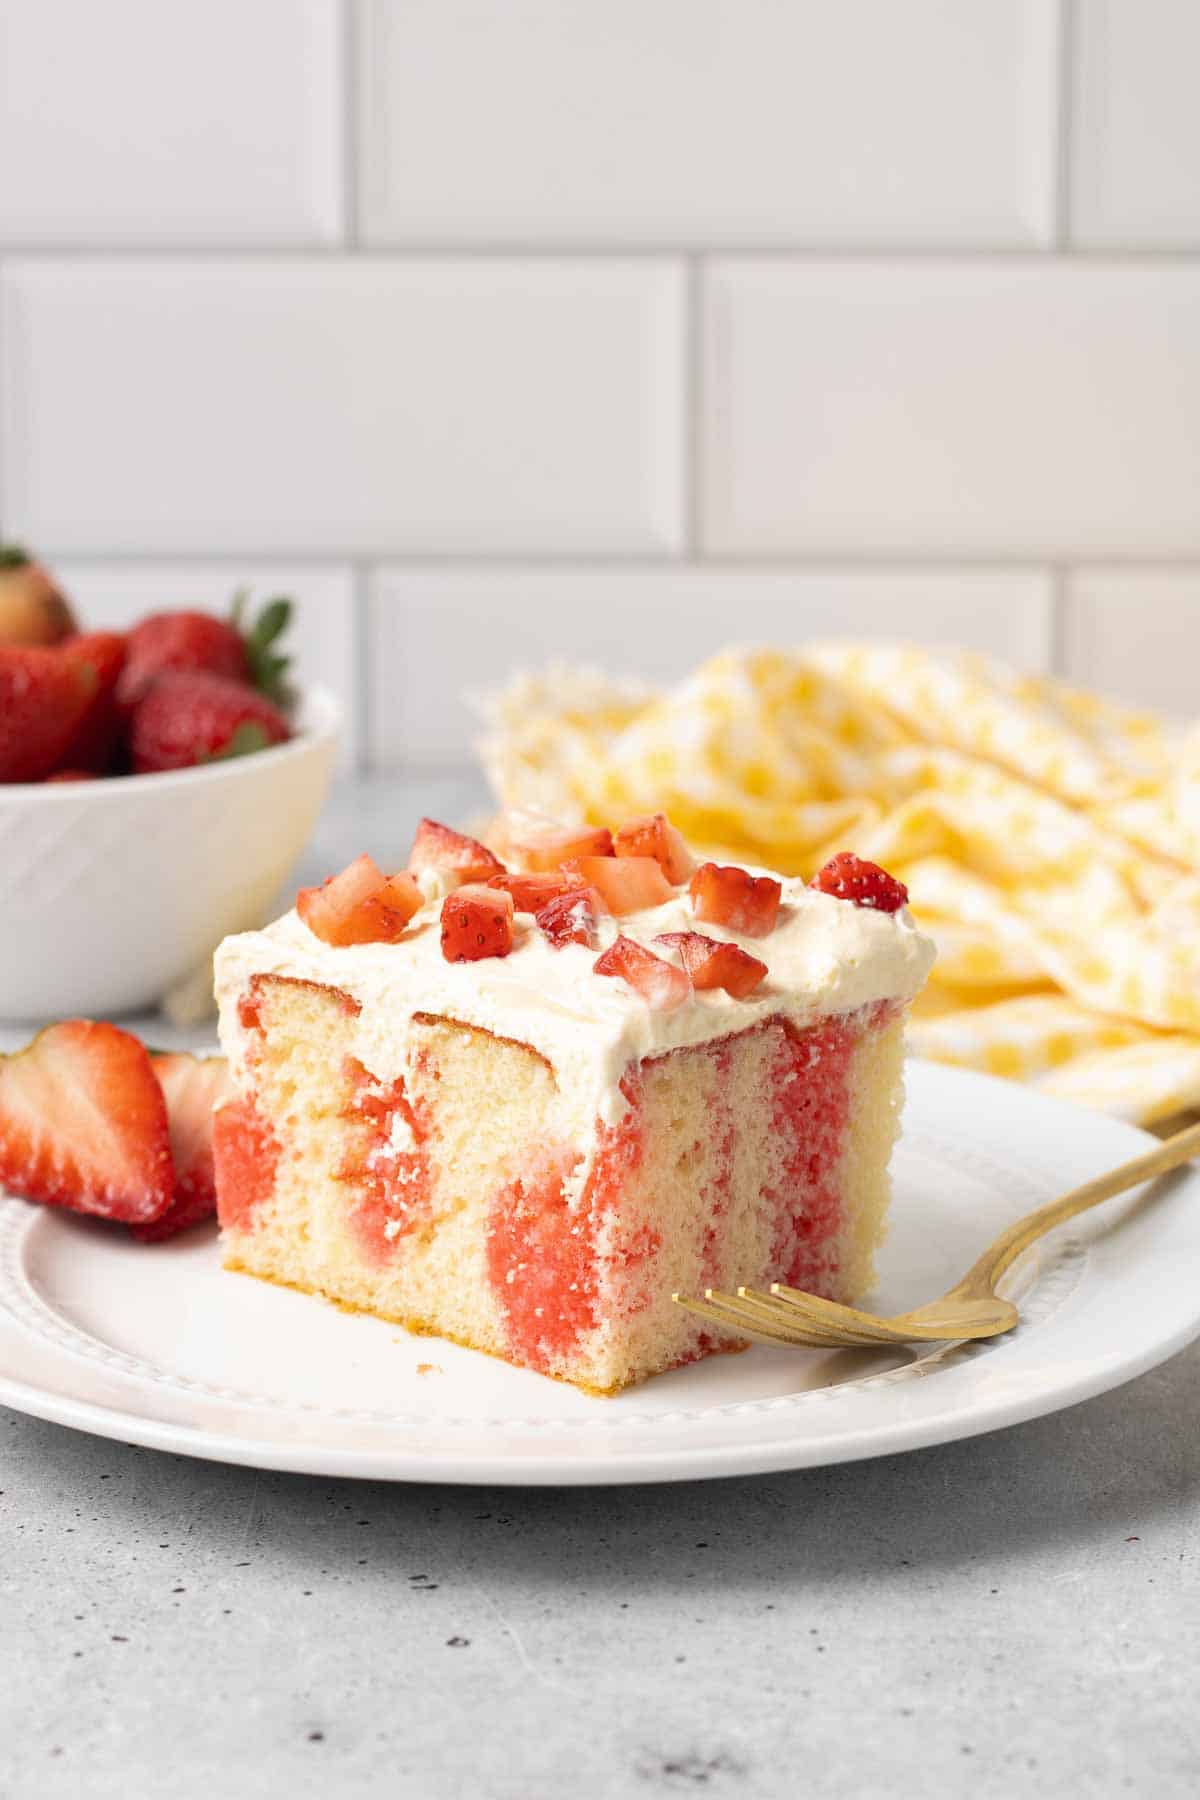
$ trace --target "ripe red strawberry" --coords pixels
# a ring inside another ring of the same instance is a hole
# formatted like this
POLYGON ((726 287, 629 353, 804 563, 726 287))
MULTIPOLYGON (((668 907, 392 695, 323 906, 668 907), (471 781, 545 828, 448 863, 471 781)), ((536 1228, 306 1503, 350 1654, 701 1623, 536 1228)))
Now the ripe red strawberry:
POLYGON ((614 849, 617 857, 653 857, 659 864, 667 880, 675 886, 688 880, 695 867, 694 860, 688 851, 682 836, 663 813, 659 813, 629 821, 614 833, 614 849))
POLYGON ((166 1099, 174 1174, 173 1198, 167 1210, 153 1223, 131 1227, 132 1237, 143 1242, 159 1242, 216 1214, 216 1191, 213 1146, 214 1107, 231 1093, 227 1062, 223 1057, 199 1058, 183 1053, 152 1055, 152 1066, 166 1099))
POLYGON ((76 628, 69 604, 45 568, 18 545, 0 545, 0 644, 19 646, 51 646, 72 633, 76 628))
POLYGON ((290 737, 288 721, 273 704, 245 684, 205 672, 169 672, 158 677, 134 709, 129 735, 134 772, 143 773, 178 769, 255 752, 290 737))
POLYGON ((571 941, 593 950, 598 945, 597 918, 605 909, 599 893, 592 887, 576 887, 564 891, 548 901, 536 914, 535 923, 546 938, 557 948, 571 941))
POLYGON ((766 936, 775 925, 782 893, 781 882, 766 876, 756 877, 740 867, 719 865, 709 862, 701 865, 692 878, 689 889, 695 916, 702 921, 719 924, 749 936, 766 936))
POLYGON ((146 1049, 136 1038, 110 1024, 75 1020, 45 1028, 23 1051, 0 1060, 0 1184, 23 1198, 141 1226, 160 1219, 172 1202, 173 1171, 166 1102, 146 1049))
POLYGON ((446 897, 441 910, 441 948, 446 961, 454 962, 506 956, 512 948, 514 908, 512 896, 505 891, 480 884, 467 884, 446 897))
POLYGON ((96 685, 91 701, 64 754, 63 761, 67 767, 99 773, 106 770, 112 760, 121 724, 117 693, 126 657, 126 637, 113 631, 75 635, 59 645, 58 654, 72 663, 94 671, 96 685))
POLYGON ((419 822, 408 862, 408 871, 416 873, 425 868, 435 868, 455 878, 459 885, 485 880, 504 869, 500 859, 481 843, 442 824, 426 817, 419 822))
POLYGON ((405 871, 386 878, 372 858, 363 854, 338 874, 327 879, 321 886, 299 890, 296 905, 299 916, 312 932, 324 942, 337 948, 366 943, 394 943, 399 939, 408 923, 424 902, 422 892, 413 877, 405 871))
POLYGON ((119 704, 127 711, 133 708, 157 678, 167 672, 205 672, 253 686, 278 706, 288 699, 286 680, 288 659, 277 652, 276 643, 291 619, 292 601, 282 597, 268 601, 253 624, 243 622, 247 596, 244 590, 235 595, 231 617, 226 620, 206 612, 184 610, 154 614, 141 621, 128 635, 128 658, 119 689, 119 704))
POLYGON ((558 872, 504 872, 488 877, 486 886, 503 889, 512 896, 516 911, 536 914, 552 900, 567 892, 581 890, 580 879, 558 872))
POLYGON ((908 891, 906 886, 877 865, 859 858, 851 852, 841 852, 830 859, 814 876, 809 885, 818 891, 849 901, 858 906, 894 914, 908 903, 908 891))
POLYGON ((744 998, 760 984, 769 971, 767 965, 736 945, 715 940, 697 932, 677 932, 658 935, 654 941, 678 951, 683 967, 697 991, 721 987, 735 998, 744 998))
POLYGON ((587 856, 572 859, 563 865, 564 872, 597 889, 608 910, 617 917, 662 904, 673 897, 673 891, 657 861, 650 857, 625 857, 587 856))
POLYGON ((75 736, 86 721, 98 691, 98 674, 90 662, 64 656, 58 648, 0 646, 0 782, 39 781, 63 763, 75 736))
POLYGON ((653 1010, 673 1010, 688 999, 691 993, 691 984, 687 974, 632 940, 622 935, 599 957, 593 966, 596 973, 603 976, 619 977, 636 990, 653 1010))
POLYGON ((74 783, 82 781, 92 781, 99 778, 94 771, 71 768, 63 768, 44 778, 44 785, 74 783))

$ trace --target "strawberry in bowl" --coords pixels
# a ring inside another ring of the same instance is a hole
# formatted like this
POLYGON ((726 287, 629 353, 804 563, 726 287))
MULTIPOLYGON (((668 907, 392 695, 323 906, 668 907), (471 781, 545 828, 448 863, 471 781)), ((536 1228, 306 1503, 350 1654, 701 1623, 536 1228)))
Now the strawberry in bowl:
POLYGON ((289 600, 270 600, 252 621, 241 599, 227 619, 177 610, 153 614, 125 632, 81 632, 65 598, 52 638, 44 604, 51 579, 20 552, 0 553, 0 1019, 27 1020, 85 1012, 112 1014, 155 1005, 172 986, 198 968, 222 936, 260 920, 271 906, 312 830, 332 773, 339 719, 331 695, 291 684, 281 642, 292 609, 289 600), (5 578, 21 583, 5 609, 5 578))

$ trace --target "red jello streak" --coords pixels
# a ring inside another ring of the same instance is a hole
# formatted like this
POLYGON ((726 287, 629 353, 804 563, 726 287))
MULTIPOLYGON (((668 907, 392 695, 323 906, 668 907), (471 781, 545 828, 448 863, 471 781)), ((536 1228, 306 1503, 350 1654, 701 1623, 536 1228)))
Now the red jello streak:
POLYGON ((429 1214, 432 1178, 426 1143, 431 1131, 427 1110, 420 1102, 410 1102, 402 1076, 384 1086, 355 1058, 346 1058, 345 1071, 353 1093, 341 1116, 356 1127, 354 1147, 335 1174, 354 1190, 346 1218, 365 1255, 377 1266, 394 1259, 404 1235, 429 1214), (394 1148, 391 1140, 396 1116, 402 1117, 417 1147, 411 1150, 394 1148))
POLYGON ((718 1285, 719 1273, 717 1251, 721 1222, 727 1213, 732 1185, 735 1121, 729 1085, 732 1060, 732 1047, 727 1043, 714 1045, 709 1052, 715 1063, 715 1084, 709 1112, 714 1170, 703 1204, 707 1218, 701 1255, 701 1286, 718 1285))
POLYGON ((772 1259, 787 1284, 818 1293, 829 1293, 839 1272, 829 1247, 842 1226, 843 1204, 837 1177, 850 1117, 849 1067, 864 1033, 877 1027, 888 1008, 876 1005, 850 1023, 846 1016, 832 1017, 804 1031, 785 1024, 785 1042, 774 1065, 774 1128, 784 1145, 784 1178, 774 1197, 780 1210, 772 1259))
POLYGON ((223 1228, 243 1232, 253 1230, 255 1211, 273 1195, 281 1147, 270 1122, 248 1096, 243 1096, 225 1103, 214 1115, 213 1150, 219 1222, 223 1228))
MULTIPOLYGON (((524 1174, 501 1188, 493 1200, 487 1236, 487 1266, 490 1285, 505 1319, 512 1357, 535 1370, 545 1370, 554 1358, 569 1355, 584 1334, 597 1325, 601 1263, 597 1244, 602 1223, 620 1208, 623 1188, 642 1157, 642 1126, 639 1093, 629 1077, 621 1083, 629 1108, 617 1126, 600 1128, 600 1146, 582 1196, 572 1208, 564 1186, 580 1160, 571 1146, 539 1147, 524 1174)), ((623 1251, 625 1259, 643 1260, 658 1246, 634 1240, 623 1251)))

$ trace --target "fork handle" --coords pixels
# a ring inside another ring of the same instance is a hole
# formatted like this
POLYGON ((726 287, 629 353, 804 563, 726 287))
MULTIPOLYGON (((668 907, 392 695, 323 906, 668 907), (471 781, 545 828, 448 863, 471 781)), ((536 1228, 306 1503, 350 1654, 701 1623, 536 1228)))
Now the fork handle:
POLYGON ((1200 1122, 1167 1138, 1153 1150, 1079 1186, 1058 1199, 1026 1215, 1005 1230, 980 1257, 950 1294, 963 1297, 983 1297, 993 1294, 995 1283, 1027 1247, 1051 1230, 1091 1208, 1154 1177, 1166 1173, 1200 1154, 1200 1122))

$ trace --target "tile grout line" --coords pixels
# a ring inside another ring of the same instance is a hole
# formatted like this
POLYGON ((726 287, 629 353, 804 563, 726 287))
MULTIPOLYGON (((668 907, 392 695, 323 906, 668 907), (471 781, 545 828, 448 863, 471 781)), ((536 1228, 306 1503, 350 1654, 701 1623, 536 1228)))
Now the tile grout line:
POLYGON ((700 557, 703 538, 704 427, 704 266, 701 258, 689 255, 685 269, 685 306, 684 327, 685 387, 683 412, 684 554, 689 561, 700 557))
POLYGON ((413 571, 449 569, 469 571, 661 572, 702 571, 741 573, 941 573, 962 575, 1055 572, 1082 565, 1090 569, 1195 573, 1200 570, 1200 549, 1184 552, 1097 553, 1081 548, 1067 552, 953 553, 932 545, 927 551, 869 552, 833 549, 755 554, 706 551, 681 556, 673 552, 496 550, 482 551, 395 550, 380 546, 315 551, 286 544, 223 549, 210 546, 130 550, 42 544, 46 557, 57 563, 88 563, 111 568, 180 564, 245 565, 286 561, 319 570, 345 566, 368 574, 381 563, 413 571))
POLYGON ((373 663, 372 628, 372 611, 370 603, 371 564, 357 557, 351 562, 353 653, 352 661, 353 673, 351 703, 357 708, 355 753, 352 766, 354 774, 361 776, 372 771, 374 766, 373 749, 373 694, 370 672, 373 663))
POLYGON ((1071 200, 1073 153, 1076 33, 1074 0, 1058 0, 1053 140, 1054 158, 1054 180, 1052 250, 1056 256, 1071 254, 1072 211, 1071 200))
POLYGON ((1069 571, 1066 565, 1056 562, 1049 567, 1051 585, 1050 596, 1049 674, 1061 680, 1070 678, 1068 651, 1068 610, 1070 602, 1067 590, 1069 571))
POLYGON ((892 267, 919 264, 934 266, 987 262, 1009 267, 1107 266, 1117 268, 1162 264, 1167 266, 1200 264, 1200 240, 1190 245, 1164 243, 1117 246, 1055 245, 1048 249, 1016 244, 897 242, 893 244, 785 242, 726 243, 589 241, 485 243, 418 240, 394 244, 358 241, 357 228, 354 243, 333 244, 303 240, 258 244, 212 241, 169 245, 123 241, 100 245, 68 241, 36 243, 11 240, 0 246, 0 255, 13 262, 144 263, 166 267, 193 262, 252 264, 392 262, 397 263, 600 263, 604 262, 663 263, 685 256, 706 262, 770 262, 799 265, 848 263, 892 267))
POLYGON ((356 253, 360 250, 361 230, 360 167, 361 119, 360 68, 359 62, 360 34, 357 0, 340 0, 341 8, 340 52, 342 60, 340 91, 342 179, 342 246, 347 252, 356 253))

